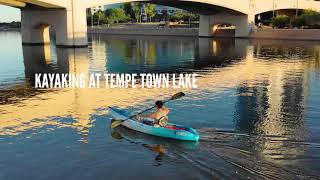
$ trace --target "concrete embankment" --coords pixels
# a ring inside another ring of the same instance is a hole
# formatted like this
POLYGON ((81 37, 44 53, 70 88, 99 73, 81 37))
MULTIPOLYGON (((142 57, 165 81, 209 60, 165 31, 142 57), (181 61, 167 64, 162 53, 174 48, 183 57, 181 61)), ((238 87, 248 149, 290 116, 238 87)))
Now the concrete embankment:
MULTIPOLYGON (((118 35, 129 35, 140 36, 144 35, 157 36, 180 36, 193 37, 197 37, 199 30, 196 28, 176 28, 145 26, 139 26, 139 28, 133 27, 135 28, 124 27, 118 28, 120 27, 113 27, 109 28, 105 27, 99 28, 95 27, 95 28, 88 27, 88 34, 95 34, 118 35)), ((305 40, 320 41, 320 29, 259 29, 250 35, 249 39, 259 39, 280 40, 305 40)), ((234 38, 234 30, 219 30, 212 34, 212 37, 227 37, 234 38)), ((20 31, 20 28, 7 28, 5 29, 0 29, 0 31, 20 31)))
MULTIPOLYGON (((180 36, 197 37, 199 30, 196 28, 166 28, 168 27, 162 28, 161 27, 155 28, 118 28, 105 28, 107 27, 99 28, 92 28, 88 27, 88 33, 93 34, 121 35, 140 35, 163 36, 180 36)), ((254 39, 260 39, 281 40, 307 40, 320 41, 320 29, 259 29, 248 37, 254 39)), ((234 38, 234 32, 229 30, 225 32, 219 32, 221 31, 212 34, 212 37, 227 37, 234 38)))
POLYGON ((162 27, 156 28, 143 28, 139 29, 133 28, 92 28, 88 27, 88 33, 93 34, 101 34, 120 35, 142 35, 161 36, 194 36, 194 37, 198 36, 198 29, 196 28, 166 28, 168 27, 160 28, 162 27))
POLYGON ((319 41, 320 39, 320 29, 259 29, 258 31, 252 34, 251 34, 250 38, 257 39, 265 39, 284 40, 310 40, 319 41))

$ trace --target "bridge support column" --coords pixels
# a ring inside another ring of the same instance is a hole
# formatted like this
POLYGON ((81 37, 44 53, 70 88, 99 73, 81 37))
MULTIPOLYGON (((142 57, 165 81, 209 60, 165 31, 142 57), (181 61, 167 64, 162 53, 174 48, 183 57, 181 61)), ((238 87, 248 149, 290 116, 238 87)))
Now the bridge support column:
POLYGON ((235 33, 235 37, 247 37, 251 34, 250 33, 254 31, 255 22, 255 16, 253 15, 239 15, 221 14, 218 14, 214 15, 201 15, 200 18, 199 36, 202 37, 212 37, 214 36, 213 31, 213 27, 218 24, 230 24, 236 26, 235 33))
POLYGON ((23 44, 30 44, 39 45, 46 44, 50 43, 49 30, 50 26, 54 30, 56 37, 56 42, 57 46, 68 47, 83 47, 88 45, 87 36, 87 31, 86 12, 85 8, 75 7, 70 10, 66 9, 31 9, 27 8, 21 10, 21 26, 22 40, 23 44))

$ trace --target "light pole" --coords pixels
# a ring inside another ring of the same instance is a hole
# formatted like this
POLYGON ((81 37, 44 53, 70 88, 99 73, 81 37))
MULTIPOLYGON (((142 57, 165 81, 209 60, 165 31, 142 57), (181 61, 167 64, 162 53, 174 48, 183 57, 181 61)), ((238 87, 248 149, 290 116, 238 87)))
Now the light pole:
POLYGON ((92 8, 90 8, 91 18, 91 26, 93 29, 93 12, 92 8))
POLYGON ((273 19, 275 16, 275 9, 274 11, 275 4, 275 0, 273 0, 273 19))
POLYGON ((296 0, 296 17, 298 17, 298 4, 299 6, 298 0, 296 0))
POLYGON ((98 27, 100 27, 100 11, 98 11, 98 27))

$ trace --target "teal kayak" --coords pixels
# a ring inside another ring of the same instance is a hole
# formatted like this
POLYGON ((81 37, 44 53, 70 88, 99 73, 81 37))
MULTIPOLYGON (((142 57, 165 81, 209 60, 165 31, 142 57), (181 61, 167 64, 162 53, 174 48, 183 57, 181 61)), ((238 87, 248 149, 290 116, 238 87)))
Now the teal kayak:
MULTIPOLYGON (((166 138, 170 138, 179 140, 192 141, 199 141, 199 135, 195 129, 177 124, 169 123, 167 127, 155 127, 146 123, 146 121, 141 122, 133 119, 128 119, 122 123, 122 125, 130 129, 147 134, 166 138)), ((125 110, 113 107, 109 107, 110 115, 111 115, 113 119, 122 120, 124 120, 133 115, 134 113, 127 110, 125 110)))

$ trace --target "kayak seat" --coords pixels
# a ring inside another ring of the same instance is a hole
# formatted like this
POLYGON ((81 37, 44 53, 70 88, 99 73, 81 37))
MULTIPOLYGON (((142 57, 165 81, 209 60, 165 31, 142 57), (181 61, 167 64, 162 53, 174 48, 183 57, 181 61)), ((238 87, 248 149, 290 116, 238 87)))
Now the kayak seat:
POLYGON ((153 126, 154 125, 153 121, 147 120, 143 120, 142 123, 146 125, 153 126))
POLYGON ((186 130, 186 128, 182 127, 180 127, 172 125, 167 125, 165 128, 173 130, 186 130))
MULTIPOLYGON (((175 125, 168 125, 164 127, 171 130, 187 130, 187 128, 183 127, 179 127, 175 125)), ((154 122, 149 120, 143 120, 142 123, 146 125, 153 126, 154 126, 154 122)))
MULTIPOLYGON (((164 127, 171 130, 184 130, 190 132, 194 134, 198 134, 192 129, 187 127, 185 127, 174 125, 168 125, 164 127)), ((154 122, 149 120, 143 120, 142 123, 146 125, 153 126, 154 124, 154 122)))

